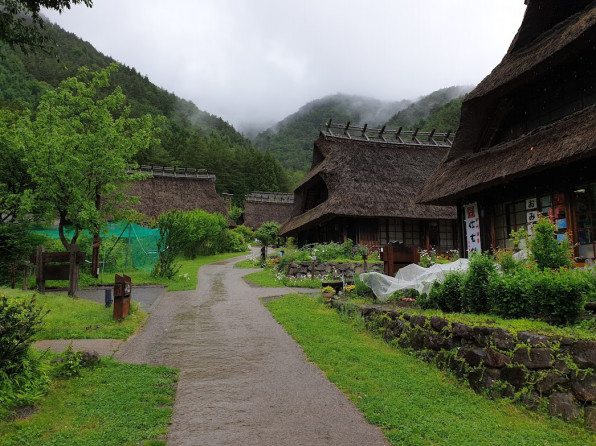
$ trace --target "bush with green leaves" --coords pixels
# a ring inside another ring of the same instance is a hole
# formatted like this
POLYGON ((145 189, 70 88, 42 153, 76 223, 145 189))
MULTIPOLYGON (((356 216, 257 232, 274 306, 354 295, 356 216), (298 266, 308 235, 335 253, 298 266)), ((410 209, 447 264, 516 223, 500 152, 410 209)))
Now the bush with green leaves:
POLYGON ((49 383, 49 379, 40 364, 37 355, 30 349, 34 335, 41 330, 42 320, 45 315, 42 310, 35 304, 35 299, 13 297, 9 298, 3 295, 0 298, 0 403, 0 407, 8 408, 28 404, 45 393, 49 383))
POLYGON ((419 303, 428 308, 436 308, 446 312, 462 312, 462 303, 463 285, 466 273, 458 271, 453 271, 446 274, 443 281, 433 283, 427 299, 424 299, 419 303))
POLYGON ((489 291, 491 279, 497 274, 496 266, 493 258, 488 253, 474 252, 470 255, 469 262, 469 268, 462 282, 462 289, 461 302, 463 311, 474 313, 487 313, 491 308, 490 295, 489 291))
POLYGON ((548 218, 540 217, 537 223, 533 224, 533 235, 529 241, 530 259, 536 262, 539 269, 545 269, 543 268, 554 269, 572 266, 573 260, 573 250, 571 245, 568 240, 558 241, 555 236, 557 228, 555 224, 550 222, 548 218))
POLYGON ((283 244, 283 238, 278 237, 278 233, 281 227, 279 223, 270 221, 263 223, 259 229, 255 232, 255 237, 265 245, 278 245, 283 244))
POLYGON ((586 300, 593 298, 595 291, 592 272, 564 268, 557 270, 537 270, 525 267, 516 270, 512 273, 494 277, 491 283, 491 297, 494 307, 494 312, 505 317, 535 317, 557 325, 571 324, 576 322, 582 313, 586 300))
POLYGON ((157 223, 160 235, 157 243, 159 255, 158 261, 152 273, 156 277, 165 277, 170 279, 176 275, 180 268, 174 263, 177 256, 181 254, 193 258, 200 254, 214 254, 224 251, 228 246, 225 239, 228 226, 227 220, 219 213, 211 214, 199 209, 186 212, 175 210, 169 211, 159 216, 157 223))
POLYGON ((252 242, 255 238, 255 231, 254 231, 250 228, 244 225, 240 225, 238 226, 232 230, 233 232, 238 233, 242 235, 246 243, 248 243, 252 242))

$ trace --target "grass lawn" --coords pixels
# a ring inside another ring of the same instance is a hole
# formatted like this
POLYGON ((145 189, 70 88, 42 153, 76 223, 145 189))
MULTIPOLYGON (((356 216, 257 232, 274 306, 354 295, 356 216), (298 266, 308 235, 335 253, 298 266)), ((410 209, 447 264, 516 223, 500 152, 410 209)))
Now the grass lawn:
POLYGON ((393 445, 596 445, 596 435, 576 426, 567 424, 557 419, 549 419, 527 411, 503 400, 494 401, 477 394, 433 366, 392 347, 369 333, 361 326, 323 305, 321 299, 297 295, 289 295, 265 304, 276 318, 302 347, 309 359, 318 365, 325 375, 353 401, 369 422, 380 427, 393 445))
POLYGON ((103 358, 101 363, 94 369, 83 369, 79 377, 55 380, 51 391, 40 402, 40 410, 26 419, 0 422, 0 442, 3 446, 42 445, 166 445, 165 438, 171 416, 177 378, 177 372, 172 369, 120 363, 108 358, 103 358))
POLYGON ((35 336, 35 340, 52 339, 97 339, 101 338, 126 339, 145 322, 148 314, 138 309, 132 314, 120 322, 113 320, 113 309, 98 303, 81 299, 74 299, 62 293, 51 293, 42 295, 32 291, 24 291, 5 289, 0 289, 0 293, 9 296, 35 296, 36 304, 49 312, 44 318, 43 330, 35 336))
POLYGON ((275 271, 271 268, 265 268, 260 271, 243 276, 246 280, 256 285, 266 287, 293 287, 312 288, 314 289, 321 288, 321 278, 290 279, 284 276, 281 280, 277 278, 275 271))
MULTIPOLYGON (((160 278, 152 277, 149 273, 139 270, 131 270, 118 272, 118 274, 125 274, 131 277, 133 285, 145 285, 154 284, 167 286, 168 291, 175 291, 192 290, 196 289, 198 281, 198 269, 204 265, 248 254, 248 252, 237 252, 203 256, 199 256, 194 259, 180 259, 176 262, 181 265, 181 269, 173 279, 160 278)), ((101 274, 99 278, 95 279, 86 274, 81 274, 81 278, 79 284, 81 287, 86 286, 93 286, 113 283, 115 273, 110 273, 106 272, 101 274)), ((46 286, 63 287, 68 287, 68 281, 47 281, 46 286)))

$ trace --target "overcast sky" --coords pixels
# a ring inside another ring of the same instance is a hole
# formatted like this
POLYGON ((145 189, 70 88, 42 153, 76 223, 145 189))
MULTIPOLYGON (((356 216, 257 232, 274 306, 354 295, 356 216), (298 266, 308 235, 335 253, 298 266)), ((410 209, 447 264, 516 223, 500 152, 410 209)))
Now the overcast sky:
POLYGON ((153 83, 195 103, 199 108, 219 116, 241 128, 246 124, 280 120, 311 100, 337 93, 362 95, 385 100, 413 99, 443 87, 476 84, 500 62, 521 22, 525 8, 522 0, 171 0, 94 0, 94 7, 76 6, 60 15, 54 12, 46 12, 51 20, 95 46, 100 51, 148 76, 153 83))

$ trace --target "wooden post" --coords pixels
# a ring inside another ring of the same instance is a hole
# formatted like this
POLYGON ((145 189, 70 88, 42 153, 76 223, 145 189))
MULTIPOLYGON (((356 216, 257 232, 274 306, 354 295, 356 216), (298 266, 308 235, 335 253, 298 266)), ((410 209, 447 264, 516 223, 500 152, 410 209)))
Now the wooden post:
POLYGON ((44 268, 43 259, 43 253, 45 252, 45 248, 42 246, 38 246, 36 253, 36 285, 37 289, 41 294, 45 293, 45 281, 43 275, 43 266, 44 268))
POLYGON ((99 268, 100 254, 99 250, 101 245, 101 238, 99 233, 94 235, 93 239, 92 252, 92 271, 91 273, 92 277, 97 278, 99 277, 99 268))
POLYGON ((27 265, 24 265, 23 268, 23 290, 27 290, 28 288, 28 269, 27 265))
POLYGON ((78 290, 79 270, 79 265, 77 261, 77 253, 79 250, 78 246, 74 245, 69 250, 69 283, 68 296, 75 297, 78 290))
POLYGON ((15 273, 15 264, 13 263, 11 263, 11 268, 10 266, 11 272, 11 289, 15 289, 16 283, 15 285, 16 280, 15 273))

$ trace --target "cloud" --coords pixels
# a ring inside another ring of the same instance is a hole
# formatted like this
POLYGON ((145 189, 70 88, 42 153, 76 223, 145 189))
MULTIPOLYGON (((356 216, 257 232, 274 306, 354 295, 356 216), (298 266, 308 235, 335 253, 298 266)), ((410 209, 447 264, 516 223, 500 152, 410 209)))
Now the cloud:
POLYGON ((522 19, 524 8, 522 0, 424 0, 373 0, 365 4, 354 0, 283 0, 179 0, 168 2, 154 0, 132 1, 103 0, 95 3, 92 9, 76 6, 60 15, 48 11, 51 19, 67 30, 90 42, 104 53, 148 76, 156 84, 196 103, 199 108, 221 116, 234 124, 275 120, 280 120, 311 100, 333 93, 359 94, 385 100, 411 99, 443 87, 478 83, 501 60, 522 19))

